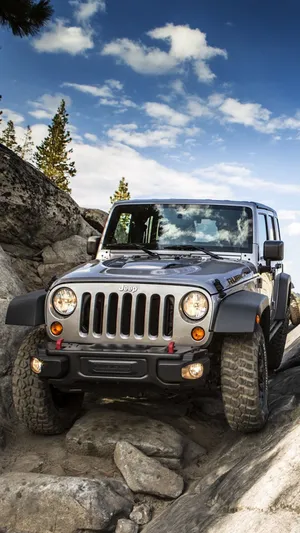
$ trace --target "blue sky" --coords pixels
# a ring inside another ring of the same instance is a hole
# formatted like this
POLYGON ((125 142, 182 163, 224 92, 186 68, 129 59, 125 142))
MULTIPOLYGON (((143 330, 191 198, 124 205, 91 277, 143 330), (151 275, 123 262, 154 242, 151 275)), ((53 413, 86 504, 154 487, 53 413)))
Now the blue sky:
POLYGON ((132 196, 194 197, 255 200, 267 203, 279 211, 286 248, 286 270, 290 271, 300 292, 300 283, 298 242, 300 237, 300 104, 299 29, 300 5, 297 0, 278 1, 236 0, 163 0, 84 0, 54 0, 55 13, 52 22, 36 38, 22 39, 14 37, 5 28, 0 31, 1 92, 5 119, 14 119, 20 139, 27 124, 32 125, 35 143, 39 143, 46 133, 48 124, 62 97, 66 98, 73 139, 74 157, 78 172, 71 184, 73 197, 80 205, 108 208, 109 198, 123 175, 128 179, 132 196))

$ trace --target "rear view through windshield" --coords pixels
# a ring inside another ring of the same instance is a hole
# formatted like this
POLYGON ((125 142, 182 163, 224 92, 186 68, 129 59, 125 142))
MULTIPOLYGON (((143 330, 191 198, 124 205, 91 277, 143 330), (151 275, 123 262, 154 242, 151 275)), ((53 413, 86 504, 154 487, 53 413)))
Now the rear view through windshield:
POLYGON ((103 244, 105 248, 123 247, 130 248, 131 244, 143 245, 150 249, 170 249, 174 247, 192 245, 206 248, 213 251, 252 252, 252 209, 242 206, 228 206, 189 204, 125 204, 116 206, 113 211, 103 244))

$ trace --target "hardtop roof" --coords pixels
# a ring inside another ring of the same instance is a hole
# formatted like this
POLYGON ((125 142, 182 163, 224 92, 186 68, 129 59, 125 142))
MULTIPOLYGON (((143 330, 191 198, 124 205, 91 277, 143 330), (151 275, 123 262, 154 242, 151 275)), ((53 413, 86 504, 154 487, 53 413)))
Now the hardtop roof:
POLYGON ((114 205, 119 204, 167 204, 201 204, 237 206, 244 206, 248 207, 268 210, 276 214, 276 211, 272 208, 258 202, 252 201, 239 201, 223 200, 201 199, 195 199, 191 198, 187 199, 179 198, 138 198, 136 199, 124 200, 115 202, 114 205))

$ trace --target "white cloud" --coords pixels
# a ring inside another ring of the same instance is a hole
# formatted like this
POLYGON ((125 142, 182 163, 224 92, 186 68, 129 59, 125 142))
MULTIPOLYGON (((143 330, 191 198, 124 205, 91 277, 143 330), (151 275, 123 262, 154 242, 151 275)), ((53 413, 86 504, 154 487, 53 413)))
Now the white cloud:
POLYGON ((168 105, 155 102, 147 102, 144 106, 145 111, 150 117, 161 120, 165 120, 169 124, 173 126, 185 126, 192 118, 179 112, 168 106, 168 105))
POLYGON ((28 113, 38 119, 45 119, 45 118, 49 119, 53 118, 53 117, 61 103, 62 99, 64 99, 67 107, 71 105, 72 101, 70 97, 61 93, 57 93, 53 95, 49 94, 45 94, 40 97, 37 101, 30 101, 27 103, 35 109, 28 113))
POLYGON ((300 222, 293 222, 287 227, 287 231, 290 236, 299 236, 300 234, 300 222))
POLYGON ((95 143, 99 140, 98 139, 97 135, 89 133, 85 133, 84 136, 84 138, 91 142, 95 143))
POLYGON ((166 52, 160 48, 148 47, 139 42, 135 42, 125 38, 116 40, 106 44, 101 51, 102 55, 109 55, 114 56, 120 59, 138 73, 147 74, 166 74, 172 72, 180 72, 183 65, 187 61, 191 62, 197 75, 199 80, 206 83, 212 81, 215 77, 208 64, 208 61, 217 56, 227 58, 227 52, 219 48, 212 47, 207 44, 206 38, 206 34, 197 29, 193 29, 186 25, 179 25, 167 24, 166 26, 154 29, 148 32, 148 36, 153 39, 166 41, 170 46, 170 50, 166 52))
POLYGON ((35 49, 39 52, 55 53, 64 52, 73 55, 81 54, 94 47, 91 30, 89 28, 85 28, 74 26, 67 26, 64 20, 55 20, 57 21, 49 25, 47 30, 46 30, 37 38, 33 39, 32 43, 35 49))
POLYGON ((74 15, 76 20, 80 23, 85 23, 89 22, 92 17, 99 11, 104 13, 106 9, 106 0, 87 0, 84 2, 80 0, 74 0, 69 3, 75 7, 75 11, 74 15))
POLYGON ((279 210, 278 213, 279 219, 282 220, 296 220, 299 216, 300 218, 300 211, 294 210, 279 210))
POLYGON ((78 173, 72 180, 72 194, 75 200, 82 206, 108 209, 110 204, 109 197, 115 189, 120 178, 123 174, 129 182, 129 189, 133 198, 140 197, 161 197, 170 198, 170 194, 174 198, 186 197, 187 189, 191 198, 207 197, 216 198, 231 198, 232 194, 228 185, 215 184, 207 180, 192 176, 188 173, 178 171, 168 168, 152 159, 146 158, 133 149, 122 145, 104 145, 99 147, 82 144, 74 144, 74 156, 78 173))
POLYGON ((20 124, 25 121, 23 115, 20 114, 12 110, 6 108, 2 110, 3 113, 1 118, 6 122, 10 120, 14 122, 15 125, 20 124))
MULTIPOLYGON (((34 143, 35 147, 36 146, 40 145, 44 138, 47 136, 48 132, 48 126, 44 124, 35 124, 31 126, 32 134, 32 139, 34 143)), ((25 128, 21 126, 17 126, 15 129, 16 133, 16 138, 18 143, 21 144, 23 143, 26 131, 26 128, 25 128)))
MULTIPOLYGON (((294 117, 281 116, 272 118, 272 112, 258 103, 242 103, 238 100, 233 98, 226 98, 217 109, 222 113, 220 118, 223 122, 240 124, 248 127, 252 127, 257 131, 267 134, 273 134, 279 130, 290 129, 300 130, 300 114, 298 111, 294 117)), ((274 140, 280 140, 280 135, 275 135, 274 140)))
POLYGON ((66 82, 61 85, 64 87, 69 87, 81 92, 95 97, 99 97, 98 105, 110 106, 118 108, 122 111, 126 111, 127 107, 136 108, 137 106, 133 101, 125 96, 123 90, 123 84, 119 80, 109 79, 104 82, 103 86, 93 85, 89 85, 74 83, 70 83, 66 82))
POLYGON ((236 163, 219 163, 211 166, 202 168, 195 170, 194 174, 223 184, 225 183, 231 186, 255 190, 267 189, 273 193, 284 194, 300 194, 300 185, 285 183, 274 182, 259 178, 253 175, 250 169, 236 163))
POLYGON ((107 133, 108 137, 116 142, 125 144, 139 148, 144 148, 156 146, 165 147, 172 147, 176 145, 177 137, 183 132, 180 128, 169 126, 163 126, 158 129, 154 129, 143 131, 137 131, 137 126, 131 127, 134 125, 118 125, 108 130, 107 133))
POLYGON ((199 97, 193 96, 188 96, 187 99, 187 110, 189 114, 193 117, 198 117, 196 118, 208 116, 206 117, 212 116, 212 112, 210 110, 207 106, 204 100, 200 99, 199 97))

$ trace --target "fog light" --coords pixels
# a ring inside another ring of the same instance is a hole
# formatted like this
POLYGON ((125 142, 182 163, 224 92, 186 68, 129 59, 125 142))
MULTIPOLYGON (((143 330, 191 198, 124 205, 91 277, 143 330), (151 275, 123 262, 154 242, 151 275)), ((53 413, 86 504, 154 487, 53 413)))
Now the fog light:
POLYGON ((205 332, 203 328, 199 327, 194 327, 191 333, 192 337, 195 341, 199 341, 203 339, 205 335, 205 332))
POLYGON ((181 370, 181 374, 182 378, 191 380, 198 379, 202 377, 204 370, 204 366, 200 363, 194 363, 189 365, 182 368, 181 370))
POLYGON ((39 358, 33 357, 31 360, 31 368, 34 373, 39 374, 40 374, 42 369, 43 363, 43 362, 38 359, 39 358))
POLYGON ((56 336, 60 335, 63 331, 63 327, 61 323, 57 322, 55 322, 51 324, 50 330, 52 334, 56 336))

